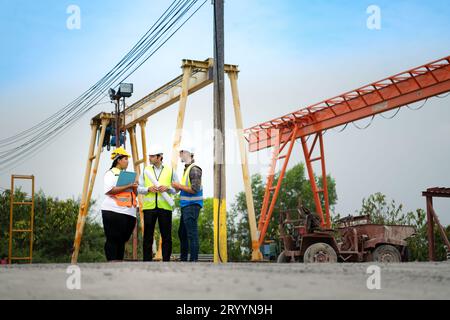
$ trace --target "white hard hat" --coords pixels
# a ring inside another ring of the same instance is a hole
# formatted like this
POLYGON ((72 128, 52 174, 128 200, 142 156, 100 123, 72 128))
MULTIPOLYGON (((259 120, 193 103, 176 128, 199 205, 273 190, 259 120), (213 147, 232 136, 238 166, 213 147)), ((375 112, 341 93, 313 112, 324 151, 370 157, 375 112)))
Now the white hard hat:
POLYGON ((192 154, 196 153, 195 152, 195 148, 192 146, 186 143, 183 143, 179 148, 179 152, 184 151, 186 151, 192 154))
POLYGON ((162 148, 158 145, 151 145, 149 149, 149 153, 147 153, 151 156, 156 155, 163 155, 164 153, 162 148))

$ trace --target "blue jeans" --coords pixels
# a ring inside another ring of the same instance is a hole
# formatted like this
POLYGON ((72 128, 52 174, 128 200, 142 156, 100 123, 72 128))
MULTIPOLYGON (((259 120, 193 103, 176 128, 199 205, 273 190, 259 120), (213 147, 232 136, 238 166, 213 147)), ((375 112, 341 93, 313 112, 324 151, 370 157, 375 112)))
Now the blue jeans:
POLYGON ((200 205, 192 205, 181 208, 181 213, 180 224, 179 228, 178 233, 180 240, 180 261, 187 261, 189 250, 190 252, 190 261, 194 262, 198 260, 199 245, 198 226, 198 220, 199 214, 201 207, 200 205))

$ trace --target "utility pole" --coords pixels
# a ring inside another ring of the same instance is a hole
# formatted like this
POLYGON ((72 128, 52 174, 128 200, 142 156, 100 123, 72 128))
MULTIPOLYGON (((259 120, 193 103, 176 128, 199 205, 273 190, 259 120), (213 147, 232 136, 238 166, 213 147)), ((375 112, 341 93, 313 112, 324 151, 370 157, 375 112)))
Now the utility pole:
POLYGON ((225 103, 224 90, 224 0, 214 0, 214 263, 227 263, 227 252, 226 201, 226 181, 225 158, 225 112, 224 107, 225 103))

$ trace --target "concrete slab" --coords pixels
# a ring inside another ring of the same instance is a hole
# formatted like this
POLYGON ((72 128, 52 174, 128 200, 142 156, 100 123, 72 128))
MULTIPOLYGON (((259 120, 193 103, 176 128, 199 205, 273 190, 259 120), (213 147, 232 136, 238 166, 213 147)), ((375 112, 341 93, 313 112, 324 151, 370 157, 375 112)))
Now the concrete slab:
POLYGON ((379 265, 381 289, 368 289, 367 280, 373 275, 369 268, 372 264, 335 264, 331 265, 283 264, 263 263, 259 264, 245 263, 230 263, 223 265, 216 265, 209 263, 189 263, 173 262, 127 263, 79 264, 81 289, 69 289, 67 285, 69 279, 69 288, 75 284, 75 273, 67 273, 69 265, 64 264, 0 266, 0 299, 169 299, 191 300, 242 299, 403 299, 448 299, 450 295, 450 263, 410 263, 386 265, 379 265))

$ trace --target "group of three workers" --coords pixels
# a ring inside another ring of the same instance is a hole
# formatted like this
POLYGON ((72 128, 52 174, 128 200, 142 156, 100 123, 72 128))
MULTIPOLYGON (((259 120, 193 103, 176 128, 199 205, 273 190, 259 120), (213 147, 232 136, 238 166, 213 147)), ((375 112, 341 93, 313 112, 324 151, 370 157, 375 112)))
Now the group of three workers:
POLYGON ((180 240, 180 261, 198 261, 199 244, 198 233, 198 217, 203 204, 202 169, 194 162, 194 152, 192 148, 187 147, 180 150, 180 158, 185 167, 181 182, 179 182, 176 172, 169 166, 163 164, 163 152, 157 149, 150 151, 149 158, 150 163, 133 183, 123 186, 117 186, 117 182, 121 172, 127 169, 130 156, 122 147, 113 151, 111 157, 113 161, 111 168, 104 175, 104 190, 105 198, 101 207, 104 229, 106 238, 105 253, 107 261, 120 261, 124 260, 125 244, 130 238, 137 222, 136 217, 138 204, 137 195, 142 195, 142 207, 144 219, 143 255, 143 261, 153 261, 153 244, 155 224, 158 222, 162 240, 162 261, 170 261, 172 250, 172 226, 173 196, 180 191, 180 199, 181 215, 178 233, 180 240))

